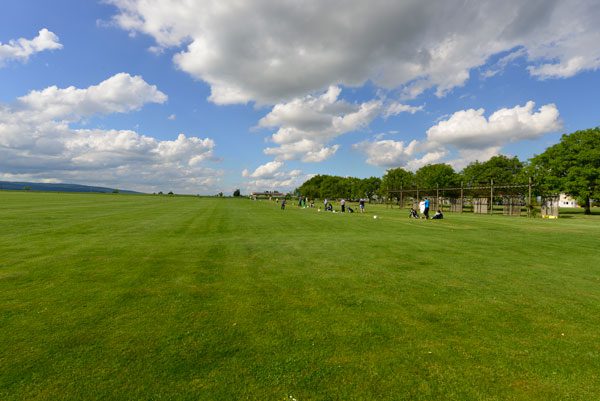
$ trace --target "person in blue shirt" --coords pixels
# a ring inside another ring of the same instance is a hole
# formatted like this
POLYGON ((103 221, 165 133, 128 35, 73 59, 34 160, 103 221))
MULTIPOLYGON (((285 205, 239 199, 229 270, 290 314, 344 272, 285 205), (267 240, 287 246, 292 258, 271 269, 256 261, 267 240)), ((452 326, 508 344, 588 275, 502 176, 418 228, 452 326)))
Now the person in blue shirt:
POLYGON ((428 198, 426 197, 424 201, 425 203, 425 207, 424 214, 426 219, 429 219, 429 210, 430 202, 428 198))

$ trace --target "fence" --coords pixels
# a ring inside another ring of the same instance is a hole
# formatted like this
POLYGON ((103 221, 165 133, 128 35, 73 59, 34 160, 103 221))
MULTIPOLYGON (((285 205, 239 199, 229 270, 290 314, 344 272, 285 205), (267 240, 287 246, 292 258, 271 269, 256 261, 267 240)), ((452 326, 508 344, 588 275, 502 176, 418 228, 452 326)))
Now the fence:
MULTIPOLYGON (((535 186, 530 178, 528 184, 505 184, 495 185, 492 179, 490 185, 464 186, 448 188, 422 189, 417 187, 406 189, 392 189, 387 191, 388 195, 387 203, 391 206, 390 202, 393 197, 398 200, 397 204, 402 208, 408 205, 417 209, 419 201, 426 197, 430 200, 430 209, 448 211, 457 213, 470 212, 477 214, 493 214, 500 213, 507 216, 522 216, 533 217, 532 191, 535 186)), ((555 196, 547 196, 542 198, 542 215, 558 216, 558 202, 555 196)))

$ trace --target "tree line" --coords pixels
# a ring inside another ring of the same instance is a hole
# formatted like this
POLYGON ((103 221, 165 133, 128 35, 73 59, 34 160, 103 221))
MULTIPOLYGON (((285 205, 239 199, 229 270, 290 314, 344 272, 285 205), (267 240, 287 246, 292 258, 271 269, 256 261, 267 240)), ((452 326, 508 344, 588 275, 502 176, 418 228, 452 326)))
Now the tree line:
POLYGON ((414 172, 399 167, 387 170, 383 177, 360 178, 325 175, 317 175, 308 180, 295 190, 296 194, 313 198, 340 198, 353 199, 366 198, 370 200, 376 197, 398 198, 398 190, 449 188, 476 188, 480 186, 489 186, 492 180, 498 185, 527 185, 529 180, 533 180, 536 195, 565 193, 575 198, 584 206, 586 215, 590 213, 591 199, 600 199, 600 127, 563 135, 559 143, 549 147, 542 153, 524 162, 515 157, 501 155, 495 156, 484 162, 472 162, 459 172, 455 171, 452 166, 443 163, 426 165, 414 172))

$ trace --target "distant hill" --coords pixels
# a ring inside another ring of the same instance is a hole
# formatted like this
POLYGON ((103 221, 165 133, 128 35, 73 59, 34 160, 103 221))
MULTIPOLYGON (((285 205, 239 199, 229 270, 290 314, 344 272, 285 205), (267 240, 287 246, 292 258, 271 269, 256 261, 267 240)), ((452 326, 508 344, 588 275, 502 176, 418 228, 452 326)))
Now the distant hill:
MULTIPOLYGON (((14 182, 0 181, 0 190, 25 190, 40 191, 63 192, 82 192, 105 193, 111 193, 116 189, 103 187, 82 185, 78 184, 56 183, 45 183, 23 182, 14 182)), ((141 193, 133 191, 118 189, 118 193, 134 194, 141 193)))

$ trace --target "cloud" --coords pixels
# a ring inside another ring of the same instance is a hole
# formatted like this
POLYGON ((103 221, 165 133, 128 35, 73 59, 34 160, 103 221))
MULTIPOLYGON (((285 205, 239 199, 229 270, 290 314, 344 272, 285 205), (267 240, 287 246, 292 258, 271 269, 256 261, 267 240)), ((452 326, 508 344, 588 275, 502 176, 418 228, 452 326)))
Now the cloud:
POLYGON ((385 140, 372 141, 366 141, 353 145, 353 148, 363 152, 367 157, 366 162, 372 165, 389 168, 392 167, 405 166, 413 157, 420 142, 414 140, 407 144, 403 141, 385 140))
POLYGON ((505 56, 501 57, 497 62, 481 73, 482 78, 487 79, 502 73, 505 68, 510 64, 517 60, 526 56, 528 54, 524 48, 520 48, 516 50, 511 52, 505 56))
POLYGON ((468 81, 471 69, 483 66, 492 55, 523 47, 533 76, 541 78, 569 77, 582 71, 598 69, 600 62, 600 49, 598 45, 600 12, 594 0, 566 1, 485 0, 474 2, 455 0, 436 2, 374 0, 367 3, 359 0, 308 1, 299 6, 296 2, 238 1, 201 2, 169 0, 108 0, 118 9, 113 21, 123 29, 149 35, 155 39, 157 48, 173 48, 179 50, 172 60, 179 69, 211 86, 210 100, 218 104, 244 103, 254 101, 264 104, 276 104, 319 91, 331 85, 360 86, 369 81, 383 89, 401 89, 406 96, 412 98, 433 87, 439 97, 468 81))
POLYGON ((562 62, 542 64, 538 66, 529 66, 528 70, 531 75, 536 76, 542 79, 557 78, 566 78, 571 77, 583 70, 594 70, 600 68, 600 60, 593 60, 596 62, 591 62, 584 57, 580 56, 576 56, 568 59, 562 62))
POLYGON ((424 166, 430 164, 442 162, 440 161, 449 154, 447 150, 439 150, 441 151, 426 152, 422 157, 415 159, 411 160, 406 163, 406 168, 410 170, 415 171, 424 166))
POLYGON ((79 89, 72 86, 64 89, 52 86, 40 91, 31 91, 28 95, 18 98, 19 108, 35 115, 36 119, 42 121, 56 119, 75 121, 85 117, 101 114, 124 113, 140 109, 146 103, 163 103, 167 100, 167 96, 158 90, 156 86, 147 84, 140 76, 131 76, 125 73, 119 73, 96 85, 83 89, 79 89))
POLYGON ((31 55, 47 50, 53 50, 62 49, 63 45, 60 43, 57 35, 45 28, 43 28, 38 32, 38 36, 30 40, 24 38, 20 38, 16 40, 11 40, 6 44, 0 43, 0 67, 6 62, 12 60, 27 61, 31 55))
POLYGON ((447 162, 457 169, 461 169, 474 160, 484 161, 499 153, 506 144, 519 141, 538 138, 545 134, 557 131, 561 128, 558 110, 554 104, 548 104, 540 107, 536 113, 534 109, 536 103, 529 101, 525 105, 499 109, 486 118, 484 109, 473 109, 457 111, 450 116, 446 116, 435 125, 428 129, 425 140, 421 141, 414 140, 407 144, 403 141, 385 140, 366 141, 353 145, 353 148, 365 154, 367 163, 385 168, 400 167, 415 170, 429 163, 447 162))
POLYGON ((176 120, 176 115, 174 114, 172 114, 167 117, 168 120, 172 121, 176 120))
POLYGON ((259 127, 266 128, 279 128, 271 137, 271 141, 278 147, 269 147, 264 150, 265 154, 272 155, 278 160, 290 160, 299 159, 305 162, 320 162, 334 155, 339 148, 339 144, 328 146, 329 142, 341 135, 365 128, 382 110, 382 101, 375 100, 359 104, 353 104, 337 99, 342 91, 339 87, 333 86, 319 96, 308 96, 275 105, 271 111, 259 121, 259 127))
POLYGON ((274 156, 279 160, 290 160, 299 159, 305 162, 322 162, 335 154, 339 148, 339 145, 334 145, 330 147, 322 146, 318 142, 310 140, 300 140, 300 141, 288 144, 284 144, 278 147, 269 147, 264 150, 265 154, 274 156))
POLYGON ((272 161, 258 167, 253 173, 249 173, 247 169, 243 170, 242 175, 243 177, 262 178, 272 178, 283 165, 283 162, 276 161, 272 161))
POLYGON ((492 146, 482 149, 460 149, 458 152, 458 156, 452 160, 447 161, 455 170, 459 171, 466 167, 470 163, 475 161, 484 162, 488 160, 492 157, 500 154, 501 152, 502 146, 492 146))
POLYGON ((65 181, 134 189, 145 191, 172 190, 191 193, 210 192, 219 181, 222 172, 202 165, 206 161, 214 160, 215 141, 180 134, 173 140, 160 140, 129 130, 75 129, 69 124, 94 115, 137 110, 146 103, 166 101, 166 96, 139 77, 132 77, 126 74, 118 74, 97 85, 86 89, 50 87, 41 91, 35 91, 18 99, 14 106, 0 105, 0 170, 4 179, 65 181))
POLYGON ((366 162, 369 164, 385 168, 403 167, 413 171, 425 165, 438 162, 448 155, 448 151, 444 149, 436 151, 426 151, 426 147, 419 141, 413 140, 407 144, 403 141, 385 140, 378 140, 374 141, 364 141, 354 145, 353 148, 364 153, 367 157, 366 162))
POLYGON ((305 174, 300 170, 293 170, 289 171, 280 171, 276 172, 270 176, 260 176, 245 183, 245 192, 262 191, 276 191, 274 190, 285 192, 290 191, 298 187, 303 183, 315 175, 309 174, 305 174))
POLYGON ((301 170, 281 171, 285 164, 280 161, 270 161, 258 167, 252 173, 247 169, 242 170, 242 176, 248 179, 244 184, 246 192, 259 191, 271 191, 276 190, 285 192, 290 191, 299 186, 314 175, 303 174, 301 170))
POLYGON ((402 113, 408 113, 413 114, 424 109, 424 105, 418 106, 412 106, 404 104, 397 102, 393 102, 388 105, 383 113, 384 117, 396 116, 402 113))
POLYGON ((535 139, 547 133, 559 130, 561 126, 558 110, 554 104, 548 104, 540 107, 538 111, 534 112, 535 102, 529 101, 526 105, 500 109, 492 114, 487 119, 484 115, 485 110, 481 108, 477 110, 471 109, 455 112, 450 118, 441 121, 427 131, 427 140, 433 146, 440 145, 452 145, 464 149, 484 149, 526 139, 535 139))

